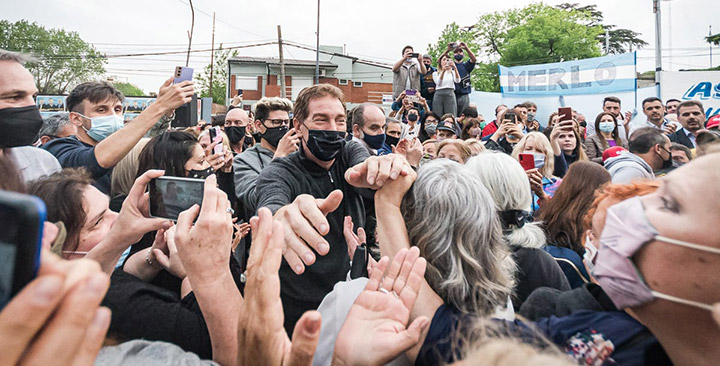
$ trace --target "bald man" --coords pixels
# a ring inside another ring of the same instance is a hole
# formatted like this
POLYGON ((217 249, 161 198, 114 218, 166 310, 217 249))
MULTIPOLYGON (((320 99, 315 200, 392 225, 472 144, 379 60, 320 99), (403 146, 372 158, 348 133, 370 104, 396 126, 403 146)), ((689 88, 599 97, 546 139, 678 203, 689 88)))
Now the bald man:
POLYGON ((232 149, 235 154, 241 154, 244 150, 244 141, 246 146, 252 146, 252 137, 247 135, 247 127, 250 121, 250 117, 246 111, 240 108, 234 108, 227 113, 225 117, 224 130, 228 137, 232 149))

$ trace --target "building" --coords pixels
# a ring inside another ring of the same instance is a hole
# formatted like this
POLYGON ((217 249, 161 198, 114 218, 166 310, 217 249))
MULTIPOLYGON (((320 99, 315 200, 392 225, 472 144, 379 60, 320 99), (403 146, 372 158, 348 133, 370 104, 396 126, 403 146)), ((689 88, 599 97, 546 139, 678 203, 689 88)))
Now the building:
MULTIPOLYGON (((357 58, 343 54, 343 47, 321 46, 319 67, 320 73, 320 83, 328 83, 338 87, 343 91, 348 108, 366 102, 382 104, 384 95, 386 100, 392 102, 392 82, 393 74, 391 65, 357 58)), ((269 97, 276 97, 281 96, 280 73, 280 60, 275 58, 235 57, 228 59, 228 103, 237 93, 238 89, 242 89, 245 106, 253 104, 264 96, 269 97)), ((303 88, 313 85, 315 73, 315 60, 299 60, 285 59, 286 95, 294 101, 303 88)))

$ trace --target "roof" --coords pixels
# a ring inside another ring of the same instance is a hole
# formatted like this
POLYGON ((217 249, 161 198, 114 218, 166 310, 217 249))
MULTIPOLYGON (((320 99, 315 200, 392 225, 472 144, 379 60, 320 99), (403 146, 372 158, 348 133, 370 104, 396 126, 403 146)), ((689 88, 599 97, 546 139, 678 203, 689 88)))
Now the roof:
MULTIPOLYGON (((232 57, 228 59, 229 62, 240 63, 263 63, 271 65, 280 65, 280 60, 276 58, 268 58, 246 57, 232 57)), ((285 66, 310 66, 315 67, 316 61, 314 60, 305 60, 285 59, 285 66)), ((339 65, 326 61, 320 61, 319 66, 323 68, 337 68, 339 65)))

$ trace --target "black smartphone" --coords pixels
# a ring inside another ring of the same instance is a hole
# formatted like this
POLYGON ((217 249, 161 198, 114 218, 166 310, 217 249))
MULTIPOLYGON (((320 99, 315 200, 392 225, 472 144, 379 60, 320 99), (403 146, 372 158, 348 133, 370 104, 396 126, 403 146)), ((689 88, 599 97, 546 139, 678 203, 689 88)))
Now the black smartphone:
POLYGON ((40 261, 40 255, 43 227, 46 216, 46 210, 44 202, 37 197, 6 191, 0 191, 0 249, 0 310, 4 307, 15 295, 37 275, 40 261))
POLYGON ((415 59, 419 58, 419 53, 412 53, 411 56, 413 58, 417 58, 415 59))
POLYGON ((162 176, 151 180, 149 186, 149 200, 150 216, 177 221, 179 214, 196 204, 201 206, 204 192, 204 180, 191 178, 162 176))
POLYGON ((510 120, 513 124, 517 123, 516 120, 516 114, 513 112, 506 112, 503 118, 505 120, 510 120))
POLYGON ((363 243, 357 246, 352 260, 352 264, 350 274, 351 279, 354 279, 362 277, 368 277, 367 265, 369 258, 369 254, 368 249, 365 243, 363 243))
POLYGON ((243 90, 241 89, 237 89, 237 95, 238 95, 242 96, 243 92, 243 90))

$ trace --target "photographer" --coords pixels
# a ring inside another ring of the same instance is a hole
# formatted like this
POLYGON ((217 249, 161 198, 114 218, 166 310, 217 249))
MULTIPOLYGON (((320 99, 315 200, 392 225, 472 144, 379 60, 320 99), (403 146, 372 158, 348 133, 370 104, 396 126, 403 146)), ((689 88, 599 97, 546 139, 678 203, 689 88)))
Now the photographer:
POLYGON ((420 90, 420 76, 425 74, 427 70, 424 63, 418 61, 418 54, 414 52, 412 46, 405 46, 402 51, 402 58, 393 65, 393 98, 397 99, 403 91, 410 89, 416 90, 420 90))

